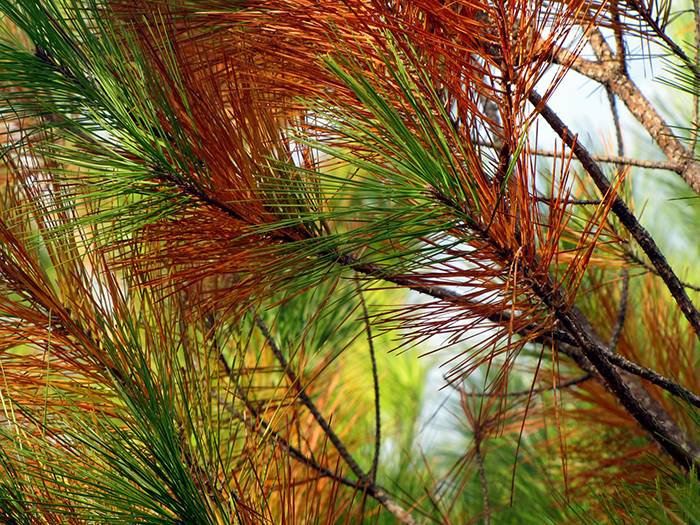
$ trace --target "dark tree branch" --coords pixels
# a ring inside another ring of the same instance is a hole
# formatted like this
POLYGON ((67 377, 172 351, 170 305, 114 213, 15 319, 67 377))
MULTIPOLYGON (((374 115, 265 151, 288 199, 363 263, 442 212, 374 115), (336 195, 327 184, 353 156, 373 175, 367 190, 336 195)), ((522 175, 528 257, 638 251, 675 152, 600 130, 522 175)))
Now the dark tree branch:
MULTIPOLYGON (((685 400, 694 406, 700 408, 700 396, 649 368, 640 365, 606 348, 601 344, 601 349, 606 358, 617 367, 632 375, 648 381, 675 396, 685 400)), ((537 338, 536 341, 555 348, 574 360, 581 369, 587 372, 594 372, 580 350, 575 339, 566 332, 559 330, 553 330, 550 335, 537 338)))
MULTIPOLYGON (((550 280, 544 288, 533 280, 532 289, 560 322, 575 346, 571 346, 570 355, 582 370, 601 378, 625 409, 682 468, 689 471, 694 463, 694 456, 698 454, 698 447, 693 443, 687 443, 678 425, 649 394, 633 375, 624 373, 625 379, 621 378, 616 366, 607 357, 613 353, 607 349, 607 345, 599 338, 584 315, 574 306, 568 306, 568 302, 560 289, 555 288, 550 280)), ((359 263, 350 255, 341 255, 337 261, 358 271, 429 295, 436 298, 457 303, 464 300, 459 294, 443 288, 422 286, 407 277, 396 277, 389 275, 377 265, 359 263)), ((489 319, 501 327, 510 320, 501 315, 496 319, 489 319)), ((527 336, 530 330, 523 330, 521 335, 527 336)), ((469 307, 470 300, 463 305, 469 307)))
POLYGON ((644 401, 634 394, 627 381, 623 379, 617 369, 607 358, 604 351, 606 349, 596 342, 595 334, 587 330, 589 323, 575 307, 566 308, 566 298, 560 289, 555 289, 551 283, 546 284, 546 289, 540 287, 539 283, 534 283, 533 287, 562 325, 575 339, 582 353, 604 380, 607 386, 621 404, 643 429, 647 431, 675 462, 686 471, 690 471, 695 465, 695 459, 692 453, 685 449, 683 442, 678 439, 657 416, 644 401))
MULTIPOLYGON (((687 439, 686 435, 676 422, 665 410, 649 393, 642 383, 641 377, 669 391, 693 404, 700 403, 700 398, 695 394, 664 378, 655 372, 631 362, 618 354, 614 354, 605 349, 601 341, 599 345, 603 350, 606 358, 617 367, 621 376, 627 383, 632 393, 661 423, 678 444, 684 448, 696 458, 700 458, 700 448, 693 442, 687 439)), ((604 382, 578 347, 562 340, 540 341, 546 344, 550 344, 560 352, 572 358, 580 368, 589 372, 597 381, 604 382)), ((651 438, 656 439, 652 434, 651 438)))
MULTIPOLYGON (((619 195, 615 194, 609 197, 613 199, 612 210, 649 258, 693 329, 697 337, 700 337, 700 315, 687 294, 681 282, 677 277, 647 230, 641 226, 634 214, 629 209, 619 195)), ((585 148, 568 128, 534 90, 529 97, 531 103, 540 110, 540 114, 573 152, 586 171, 591 177, 603 196, 607 196, 613 190, 604 173, 585 148)))
POLYGON ((357 463, 325 418, 320 412, 306 392, 305 387, 300 381, 281 351, 272 335, 263 320, 255 311, 251 311, 254 317, 256 323, 271 350, 295 389, 301 402, 311 413, 314 418, 319 424, 355 475, 362 481, 367 481, 367 476, 357 463))
MULTIPOLYGON (((338 259, 358 272, 390 282, 436 299, 462 304, 467 308, 478 306, 476 302, 466 299, 459 294, 443 287, 433 286, 424 286, 408 278, 391 276, 378 265, 360 264, 351 256, 345 255, 338 259)), ((655 384, 675 396, 687 399, 695 406, 700 407, 700 397, 688 390, 650 369, 644 367, 608 350, 605 344, 601 342, 601 349, 609 360, 618 367, 655 384)), ((555 342, 567 345, 566 355, 572 358, 582 370, 591 373, 596 373, 578 347, 576 339, 565 331, 553 329, 549 338, 540 337, 536 341, 545 342, 551 347, 555 342)), ((489 321, 499 326, 508 326, 510 322, 510 315, 507 311, 495 316, 489 317, 489 321)), ((525 337, 537 327, 532 327, 519 331, 518 335, 525 337)))
POLYGON ((649 369, 627 359, 619 354, 607 350, 603 352, 605 356, 610 362, 633 375, 645 380, 665 390, 671 394, 684 400, 696 407, 700 409, 700 396, 681 386, 677 383, 659 374, 653 370, 649 369))
MULTIPOLYGON (((314 458, 306 456, 302 451, 289 443, 287 439, 278 432, 273 429, 269 425, 252 406, 252 404, 244 393, 243 398, 244 403, 255 419, 254 421, 247 417, 228 403, 225 399, 217 398, 217 402, 229 412, 233 418, 240 420, 250 429, 254 431, 262 438, 273 446, 278 446, 293 459, 308 466, 320 473, 323 477, 327 477, 335 480, 342 484, 355 489, 363 490, 364 488, 358 480, 354 480, 341 475, 318 463, 314 458)), ((368 491, 369 496, 374 497, 374 492, 368 491)))
MULTIPOLYGON (((615 322, 608 343, 608 349, 614 351, 619 341, 625 322, 627 312, 629 289, 629 269, 623 268, 621 276, 623 280, 620 302, 615 322)), ((617 153, 620 157, 624 157, 625 153, 621 124, 616 104, 615 96, 610 88, 606 86, 606 91, 615 128, 617 145, 617 153)), ((621 30, 619 14, 617 8, 617 4, 612 4, 614 20, 617 24, 615 28, 615 36, 621 72, 626 75, 627 69, 624 37, 621 30)), ((623 165, 618 163, 618 169, 622 169, 623 165)))

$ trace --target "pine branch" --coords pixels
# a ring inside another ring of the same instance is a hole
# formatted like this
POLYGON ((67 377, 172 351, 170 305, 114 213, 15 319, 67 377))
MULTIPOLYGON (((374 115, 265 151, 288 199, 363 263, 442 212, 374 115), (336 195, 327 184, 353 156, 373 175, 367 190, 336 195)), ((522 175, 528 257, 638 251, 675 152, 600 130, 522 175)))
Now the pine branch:
MULTIPOLYGON (((614 356, 594 332, 581 312, 574 306, 568 309, 553 302, 552 296, 562 294, 560 290, 553 291, 551 283, 548 288, 536 290, 541 299, 546 303, 568 332, 563 338, 573 343, 577 348, 571 347, 569 354, 582 370, 602 378, 619 401, 637 421, 660 445, 674 460, 686 470, 690 469, 698 448, 692 443, 686 442, 678 425, 648 393, 641 384, 631 374, 643 374, 670 392, 689 399, 698 397, 689 391, 653 372, 638 365, 634 366, 626 359, 614 356), (632 371, 623 381, 615 367, 628 368, 632 371), (692 453, 686 452, 686 446, 692 453)), ((365 265, 354 263, 354 258, 342 255, 337 261, 348 265, 355 270, 406 287, 435 298, 459 303, 462 299, 459 294, 440 287, 424 287, 407 278, 388 275, 382 268, 376 265, 365 265)), ((507 324, 510 320, 508 316, 502 314, 490 320, 500 326, 507 324)), ((529 330, 522 330, 519 335, 525 336, 529 335, 529 330)), ((559 296, 560 305, 564 305, 564 298, 559 296)))
MULTIPOLYGON (((607 359, 617 367, 633 376, 643 379, 659 387, 678 398, 685 400, 694 406, 700 408, 700 396, 658 373, 653 370, 638 364, 608 349, 606 345, 600 339, 599 344, 601 351, 607 359)), ((545 344, 563 353, 574 360, 579 367, 590 374, 597 375, 582 353, 575 338, 564 330, 552 329, 547 336, 537 337, 534 341, 545 344)), ((507 318, 502 319, 489 319, 495 323, 507 323, 507 318)), ((529 334, 529 330, 523 330, 517 334, 525 337, 529 334)), ((584 315, 578 312, 579 317, 584 315)))
MULTIPOLYGON (((477 307, 478 303, 465 298, 453 291, 443 287, 433 286, 424 286, 408 278, 393 276, 378 265, 370 265, 353 263, 356 259, 348 255, 344 255, 337 260, 346 264, 356 271, 390 282, 436 299, 462 304, 467 308, 472 307, 477 307)), ((604 353, 606 358, 621 369, 650 382, 676 396, 687 400, 692 404, 700 409, 700 396, 648 368, 644 367, 608 350, 605 344, 600 343, 600 351, 604 353)), ((549 337, 537 337, 535 341, 546 342, 552 347, 555 341, 567 345, 566 355, 572 358, 582 370, 591 373, 596 372, 588 362, 578 346, 578 341, 570 334, 562 330, 552 329, 549 337)), ((487 319, 498 326, 509 326, 511 321, 509 312, 503 312, 487 319)), ((538 327, 532 326, 516 332, 522 337, 527 337, 538 327)))
POLYGON ((553 288, 550 283, 545 289, 535 283, 534 286, 543 300, 562 324, 566 331, 573 336, 586 359, 590 362, 604 380, 607 386, 620 403, 642 428, 646 430, 656 441, 666 453, 686 471, 691 471, 695 466, 695 459, 693 454, 686 450, 682 441, 678 442, 678 437, 674 435, 644 402, 634 395, 629 385, 620 375, 613 364, 608 360, 605 354, 605 348, 597 343, 593 334, 584 327, 589 324, 576 308, 565 309, 566 300, 561 290, 553 288))
POLYGON ((629 290, 629 279, 630 281, 629 271, 627 268, 623 268, 621 275, 622 283, 622 290, 617 314, 608 344, 608 348, 613 352, 616 348, 624 326, 627 314, 629 290))
MULTIPOLYGON (((246 417, 226 400, 217 395, 217 402, 229 412, 234 418, 244 422, 250 429, 266 440, 273 446, 278 446, 295 460, 302 463, 315 470, 325 477, 336 480, 342 484, 355 489, 361 488, 360 482, 341 475, 320 464, 312 457, 308 457, 299 449, 290 444, 288 440, 270 426, 250 400, 245 390, 236 382, 236 390, 247 409, 254 418, 255 422, 246 417)), ((219 361, 226 373, 227 377, 231 378, 232 370, 227 361, 225 356, 220 350, 217 338, 213 336, 212 332, 214 328, 214 314, 206 314, 205 319, 205 326, 210 337, 213 351, 218 355, 219 361)))
MULTIPOLYGON (((691 453, 693 457, 700 458, 700 447, 688 439, 678 424, 649 393, 641 382, 640 378, 647 380, 695 406, 700 400, 699 396, 651 370, 632 362, 617 354, 610 352, 599 343, 600 347, 608 360, 618 368, 621 376, 627 384, 635 398, 641 402, 658 420, 679 445, 691 453)), ((595 379, 604 384, 606 383, 587 359, 574 340, 572 344, 563 341, 571 336, 548 340, 544 339, 538 341, 549 345, 574 360, 581 369, 586 371, 595 379)), ((657 441, 656 437, 651 433, 650 438, 657 441)))
MULTIPOLYGON (((229 412, 233 418, 241 421, 251 430, 255 432, 271 445, 280 447, 282 451, 289 454, 291 458, 309 467, 318 472, 323 476, 335 480, 344 485, 354 489, 364 489, 360 481, 343 476, 318 463, 315 459, 306 455, 299 449, 290 444, 288 440, 278 432, 271 428, 269 424, 262 417, 257 410, 255 410, 247 396, 239 391, 244 403, 255 419, 254 421, 247 417, 235 408, 226 400, 217 396, 217 403, 229 412)), ((369 493, 373 498, 375 493, 369 493)))
POLYGON ((645 380, 665 390, 671 394, 685 401, 700 409, 700 396, 669 379, 659 374, 653 370, 642 366, 616 353, 606 350, 603 353, 610 362, 633 375, 645 380))
MULTIPOLYGON (((582 327, 580 316, 574 315, 570 318, 557 312, 557 317, 569 333, 573 336, 584 355, 601 375, 620 402, 642 427, 646 429, 669 455, 686 470, 690 470, 694 464, 694 457, 683 448, 683 441, 678 441, 678 433, 669 430, 667 426, 678 427, 674 422, 664 426, 660 420, 632 394, 630 387, 617 373, 612 362, 607 358, 605 345, 598 345, 582 327)), ((682 284, 672 270, 649 234, 640 224, 618 195, 614 195, 613 211, 640 245, 654 265, 677 303, 690 323, 697 336, 700 336, 700 316, 688 297, 682 284)), ((578 142, 570 131, 549 107, 543 103, 541 97, 533 91, 530 95, 530 100, 552 128, 572 150, 603 195, 607 195, 611 190, 610 184, 600 168, 593 160, 587 150, 578 142)), ((575 308, 567 314, 576 314, 575 308)))

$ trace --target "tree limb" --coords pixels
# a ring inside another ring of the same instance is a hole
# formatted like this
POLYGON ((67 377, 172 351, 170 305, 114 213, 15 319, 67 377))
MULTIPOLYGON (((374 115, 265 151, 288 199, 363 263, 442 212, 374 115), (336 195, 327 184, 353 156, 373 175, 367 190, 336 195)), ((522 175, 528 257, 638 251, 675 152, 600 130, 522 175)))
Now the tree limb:
POLYGON ((605 86, 624 103, 630 112, 647 131, 668 158, 674 172, 678 173, 695 192, 700 196, 700 164, 691 159, 692 155, 680 142, 653 105, 648 101, 622 68, 611 49, 605 41, 599 30, 593 30, 589 41, 598 61, 595 62, 576 57, 567 50, 561 50, 552 58, 555 63, 568 66, 573 70, 605 86))
MULTIPOLYGON (((619 195, 615 194, 613 198, 612 210, 649 258, 691 326, 697 337, 700 338, 700 314, 688 296, 682 283, 675 274, 662 253, 649 233, 638 221, 634 214, 629 209, 619 195)), ((530 102, 539 109, 541 115, 564 142, 567 146, 571 148, 584 169, 590 176, 600 191, 604 196, 613 191, 610 183, 601 169, 584 146, 578 141, 575 136, 534 90, 529 97, 530 102)))
POLYGON ((587 329, 588 322, 574 306, 566 310, 566 299, 562 291, 549 283, 542 289, 538 283, 533 283, 533 287, 563 326, 575 339, 582 353, 605 381, 607 386, 620 403, 642 428, 651 434, 656 441, 676 463, 686 471, 692 470, 695 465, 694 455, 685 448, 683 442, 669 430, 643 400, 638 398, 616 368, 606 357, 600 344, 596 343, 596 336, 587 329))
MULTIPOLYGON (((436 299, 462 304, 467 308, 478 304, 447 288, 436 286, 425 286, 405 277, 398 277, 390 275, 377 265, 357 263, 355 259, 347 254, 338 259, 357 271, 390 282, 436 299)), ((660 387, 673 395, 687 400, 692 404, 700 409, 700 396, 648 368, 644 367, 608 350, 603 342, 602 349, 607 359, 620 368, 632 374, 640 377, 660 387)), ((577 341, 566 332, 555 328, 550 333, 548 338, 541 337, 535 340, 546 342, 552 347, 554 341, 567 345, 567 355, 573 359, 581 369, 587 372, 595 372, 583 355, 577 345, 577 341)), ((510 322, 510 312, 504 312, 496 316, 492 316, 487 319, 498 326, 508 326, 510 322)), ((532 327, 518 332, 519 336, 526 337, 536 327, 532 327)))

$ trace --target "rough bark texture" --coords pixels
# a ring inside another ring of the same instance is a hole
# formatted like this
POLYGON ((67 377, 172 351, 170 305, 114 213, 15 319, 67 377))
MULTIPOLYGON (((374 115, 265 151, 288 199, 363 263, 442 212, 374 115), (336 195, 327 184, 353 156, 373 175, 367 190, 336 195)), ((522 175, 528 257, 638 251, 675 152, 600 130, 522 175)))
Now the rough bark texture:
POLYGON ((597 58, 597 63, 574 56, 565 50, 560 50, 554 58, 555 63, 570 65, 571 69, 605 86, 624 103, 630 112, 647 131, 667 157, 673 171, 679 174, 693 190, 696 194, 700 195, 700 164, 691 159, 691 154, 676 137, 663 118, 630 78, 599 31, 592 31, 589 42, 597 58))

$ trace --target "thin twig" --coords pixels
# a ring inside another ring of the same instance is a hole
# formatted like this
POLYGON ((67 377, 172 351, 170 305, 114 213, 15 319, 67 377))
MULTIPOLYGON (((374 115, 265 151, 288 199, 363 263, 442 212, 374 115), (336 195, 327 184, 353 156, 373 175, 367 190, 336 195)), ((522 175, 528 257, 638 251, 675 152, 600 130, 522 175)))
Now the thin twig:
POLYGON ((295 373, 279 348, 275 340, 264 321, 252 308, 251 312, 254 316, 256 324, 265 338, 266 341, 282 368, 296 390, 300 401, 311 413, 314 418, 319 424, 350 468, 353 472, 361 481, 365 481, 367 477, 365 473, 360 467, 337 435, 323 416, 305 391, 305 386, 301 384, 300 380, 295 373))
MULTIPOLYGON (((637 167, 649 169, 659 169, 677 172, 679 169, 678 165, 670 162, 662 161, 656 161, 644 160, 614 155, 591 155, 591 158, 597 162, 603 163, 637 167)), ((538 149, 532 149, 529 153, 541 156, 551 157, 560 156, 561 154, 553 151, 538 149)))
POLYGON ((608 348, 610 351, 614 351, 618 344, 625 323, 628 306, 629 288, 629 279, 630 281, 629 270, 624 267, 621 273, 622 287, 620 301, 616 318, 608 344, 608 348))
MULTIPOLYGON (((238 411, 225 400, 217 396, 217 400, 220 405, 225 406, 227 410, 233 417, 242 421, 252 430, 256 431, 259 436, 265 439, 274 446, 278 446, 293 459, 302 463, 315 470, 325 477, 331 478, 341 484, 363 492, 381 503, 395 516, 402 522, 411 525, 418 525, 417 521, 396 503, 388 497, 384 489, 374 483, 366 484, 359 480, 355 480, 339 474, 320 464, 312 457, 307 456, 299 449, 290 444, 288 440, 272 428, 262 417, 256 409, 241 386, 236 383, 236 388, 246 407, 255 419, 255 423, 238 411)), ((231 370, 227 363, 224 355, 220 352, 219 359, 230 377, 231 370)))
MULTIPOLYGON (((320 464, 314 459, 306 455, 299 449, 290 444, 286 438, 276 431, 260 416, 258 412, 251 408, 252 404, 246 396, 243 400, 246 406, 255 419, 254 421, 247 417, 235 408, 227 401, 221 397, 217 397, 217 402, 229 412, 233 418, 242 421, 249 429, 253 430, 261 437, 274 446, 278 446, 293 459, 302 463, 319 472, 322 476, 336 480, 340 483, 349 487, 362 490, 364 488, 358 480, 354 480, 341 475, 320 464)), ((369 495, 374 497, 374 494, 368 491, 369 495)))
MULTIPOLYGON (((621 276, 623 280, 620 302, 616 318, 608 344, 608 349, 614 351, 618 344, 625 323, 627 311, 629 290, 629 271, 627 267, 623 268, 621 276)), ((620 119, 615 100, 615 96, 610 87, 606 86, 606 91, 609 102, 614 124, 617 142, 617 153, 620 157, 624 157, 625 152, 620 119)), ((623 37, 618 24, 615 29, 616 40, 621 71, 626 75, 625 49, 623 37)), ((614 18, 619 25, 619 14, 615 5, 614 18)), ((623 168, 623 165, 618 165, 619 170, 623 168)))
POLYGON ((646 380, 655 385, 660 387, 675 396, 685 400, 694 406, 700 409, 700 396, 685 388, 673 381, 652 370, 627 359, 619 354, 606 350, 603 353, 610 362, 622 369, 627 371, 636 376, 646 380))
MULTIPOLYGON (((623 141, 621 124, 615 100, 615 96, 610 88, 606 87, 606 92, 608 99, 614 124, 617 144, 617 155, 620 157, 624 157, 624 146, 623 141)), ((619 169, 623 167, 623 163, 616 163, 619 169)))
MULTIPOLYGON (((566 205, 592 205, 599 206, 603 201, 596 199, 572 199, 566 201, 566 205)), ((548 203, 552 202, 551 198, 547 197, 534 196, 533 198, 537 201, 540 202, 548 203)))
MULTIPOLYGON (((512 397, 518 397, 534 395, 554 390, 563 390, 584 382, 592 378, 592 374, 588 373, 584 375, 562 383, 534 389, 529 389, 513 392, 508 392, 505 396, 512 397)), ((467 395, 478 397, 490 397, 503 395, 500 393, 472 392, 467 395)))
POLYGON ((358 281, 357 286, 358 294, 363 312, 366 329, 373 376, 375 404, 375 450, 371 468, 369 472, 369 477, 372 482, 376 482, 376 476, 381 446, 381 424, 380 401, 379 383, 375 353, 371 328, 368 311, 361 286, 358 281))
MULTIPOLYGON (((609 361, 621 369, 626 371, 635 376, 648 381, 675 396, 686 400, 694 406, 700 408, 700 396, 652 370, 628 359, 606 348, 602 348, 602 352, 609 361)), ((579 350, 576 340, 572 336, 565 332, 560 330, 553 330, 549 337, 543 337, 538 339, 539 341, 549 345, 556 341, 572 347, 576 350, 579 350)), ((576 356, 567 351, 566 354, 575 359, 580 368, 590 372, 590 370, 577 360, 576 356)))
MULTIPOLYGON (((694 128, 692 134, 692 141, 690 147, 691 154, 694 155, 698 138, 698 134, 700 103, 700 98, 697 92, 700 87, 700 80, 695 78, 694 84, 693 103, 692 102, 693 107, 692 124, 694 128)), ((693 0, 693 14, 695 26, 695 32, 694 36, 695 44, 694 62, 696 67, 700 67, 700 0, 693 0)))
MULTIPOLYGON (((627 157, 615 155, 595 155, 591 154, 591 158, 600 163, 613 164, 638 167, 649 169, 659 169, 678 172, 679 168, 678 164, 665 161, 657 161, 643 160, 627 157)), ((560 157, 562 153, 549 150, 541 149, 532 149, 528 150, 522 150, 532 155, 547 157, 560 157)), ((493 144, 486 142, 479 142, 478 144, 483 147, 494 148, 493 144)))

